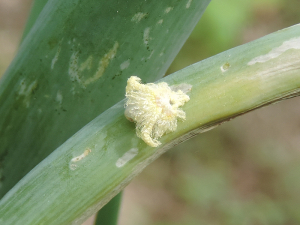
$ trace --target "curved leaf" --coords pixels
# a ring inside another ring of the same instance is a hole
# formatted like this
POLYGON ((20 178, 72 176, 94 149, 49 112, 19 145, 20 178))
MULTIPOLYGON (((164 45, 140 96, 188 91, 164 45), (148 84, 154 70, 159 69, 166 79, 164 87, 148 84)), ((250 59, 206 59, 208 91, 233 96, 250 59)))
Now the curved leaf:
POLYGON ((34 25, 21 44, 19 51, 0 83, 0 131, 0 169, 0 198, 31 169, 82 127, 102 112, 123 98, 126 81, 128 77, 134 74, 140 76, 146 81, 152 81, 163 76, 168 67, 201 16, 210 0, 192 1, 165 0, 157 2, 133 0, 129 2, 118 0, 106 1, 84 0, 50 0, 43 9, 34 25))
POLYGON ((191 99, 183 108, 186 112, 187 120, 179 123, 177 131, 161 137, 162 147, 152 148, 148 146, 136 136, 134 124, 124 118, 124 100, 107 110, 74 135, 37 166, 18 183, 0 202, 1 223, 9 225, 18 223, 27 224, 78 224, 102 207, 151 162, 172 146, 199 133, 206 131, 221 123, 252 110, 281 100, 299 95, 300 91, 300 25, 296 25, 272 34, 258 40, 230 50, 190 66, 167 77, 162 80, 172 85, 183 83, 192 84, 193 88, 190 94, 191 99), (78 156, 78 160, 71 160, 78 156))

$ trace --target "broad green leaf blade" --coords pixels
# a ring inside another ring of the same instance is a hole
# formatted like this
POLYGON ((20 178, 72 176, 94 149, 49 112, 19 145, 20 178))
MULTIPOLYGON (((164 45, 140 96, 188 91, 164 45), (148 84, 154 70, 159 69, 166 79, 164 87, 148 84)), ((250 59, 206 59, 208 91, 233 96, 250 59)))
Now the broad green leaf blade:
POLYGON ((78 132, 62 145, 24 177, 0 202, 0 213, 3 224, 14 224, 18 222, 22 224, 78 224, 97 211, 122 189, 151 162, 172 146, 184 140, 244 113, 268 104, 288 98, 300 95, 300 24, 267 36, 258 40, 230 50, 190 66, 161 80, 173 85, 185 83, 194 85, 190 94, 191 100, 183 107, 187 115, 186 121, 178 123, 178 129, 174 132, 163 136, 160 140, 163 144, 158 148, 153 148, 148 146, 136 136, 134 124, 124 118, 124 100, 107 110, 78 132), (82 157, 77 161, 72 159, 78 156, 82 157))
POLYGON ((48 1, 49 0, 35 0, 33 3, 28 20, 27 21, 23 34, 22 39, 23 40, 29 32, 33 26, 41 12, 44 7, 48 1))
POLYGON ((120 193, 117 195, 104 206, 98 213, 96 217, 95 224, 93 225, 106 225, 117 224, 118 220, 118 216, 120 205, 121 200, 122 196, 122 193, 120 193))
POLYGON ((1 145, 0 150, 1 183, 0 198, 30 170, 77 131, 102 112, 123 98, 127 78, 132 75, 138 75, 146 81, 152 81, 163 76, 175 56, 194 27, 210 0, 192 1, 163 0, 158 2, 133 0, 129 2, 118 0, 107 1, 103 0, 50 0, 43 9, 34 25, 21 44, 19 51, 0 83, 0 141, 1 145))
MULTIPOLYGON (((108 225, 112 225, 117 224, 118 218, 118 214, 120 206, 119 206, 121 199, 121 193, 116 196, 98 212, 96 218, 95 225, 105 224, 108 225)), ((36 21, 39 15, 44 7, 48 1, 49 0, 35 0, 33 4, 30 13, 30 15, 26 24, 22 39, 23 40, 30 30, 36 21)))

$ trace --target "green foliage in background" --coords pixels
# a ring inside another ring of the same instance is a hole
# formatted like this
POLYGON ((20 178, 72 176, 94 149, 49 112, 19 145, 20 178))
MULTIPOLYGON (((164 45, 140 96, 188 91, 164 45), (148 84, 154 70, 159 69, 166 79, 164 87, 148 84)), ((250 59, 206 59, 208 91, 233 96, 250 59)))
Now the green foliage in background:
POLYGON ((300 21, 300 16, 297 10, 300 6, 300 2, 297 0, 293 0, 288 4, 283 0, 245 0, 241 1, 237 0, 230 0, 226 1, 218 0, 214 0, 209 5, 203 16, 191 34, 189 38, 169 68, 168 72, 171 73, 204 59, 212 56, 221 52, 280 29, 290 26, 300 21))

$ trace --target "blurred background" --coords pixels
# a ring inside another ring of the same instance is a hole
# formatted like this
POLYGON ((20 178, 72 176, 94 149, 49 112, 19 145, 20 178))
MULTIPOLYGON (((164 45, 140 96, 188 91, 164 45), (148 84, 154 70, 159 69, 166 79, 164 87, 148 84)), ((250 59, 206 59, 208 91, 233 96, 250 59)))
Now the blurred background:
MULTIPOLYGON (((300 98, 295 98, 248 113, 206 133, 201 134, 194 138, 173 148, 149 166, 136 178, 124 190, 119 221, 119 225, 197 225, 300 225, 300 98)), ((169 74, 191 64, 231 48, 256 39, 270 33, 300 22, 300 0, 212 0, 202 18, 169 69, 169 74)), ((0 0, 0 75, 3 74, 16 52, 30 8, 31 0, 0 0)))

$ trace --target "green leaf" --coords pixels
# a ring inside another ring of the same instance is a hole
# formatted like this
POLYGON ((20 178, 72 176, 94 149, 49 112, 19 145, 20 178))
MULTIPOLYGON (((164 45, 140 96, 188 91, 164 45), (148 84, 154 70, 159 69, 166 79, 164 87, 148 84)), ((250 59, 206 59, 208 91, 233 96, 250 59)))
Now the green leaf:
POLYGON ((0 152, 1 182, 0 197, 13 187, 18 181, 36 165, 77 131, 105 110, 123 98, 127 78, 132 75, 138 75, 145 81, 153 81, 163 76, 170 64, 206 8, 210 0, 192 1, 167 0, 156 2, 134 0, 129 2, 118 0, 106 1, 84 0, 51 0, 45 6, 31 29, 24 39, 14 60, 6 72, 0 84, 0 131, 0 152))
POLYGON ((117 224, 118 220, 118 216, 120 205, 122 194, 122 192, 117 195, 104 206, 98 213, 96 217, 96 220, 94 225, 106 225, 117 224))
POLYGON ((22 40, 24 39, 31 29, 36 21, 42 10, 48 1, 49 0, 37 0, 35 1, 34 1, 31 9, 30 14, 28 19, 23 33, 22 40))
POLYGON ((208 130, 239 115, 271 103, 299 95, 300 91, 300 64, 300 25, 296 25, 272 34, 258 40, 230 50, 190 66, 161 80, 173 85, 184 83, 193 85, 190 95, 191 100, 182 108, 186 111, 187 118, 185 122, 178 122, 178 129, 174 132, 164 136, 159 140, 164 144, 157 148, 151 148, 135 135, 134 124, 124 118, 124 100, 107 110, 78 132, 62 145, 24 177, 0 202, 0 213, 3 224, 65 224, 73 223, 78 224, 97 211, 129 183, 131 179, 141 172, 145 167, 169 148, 197 134, 208 130), (84 153, 84 157, 77 161, 72 159, 84 153))

